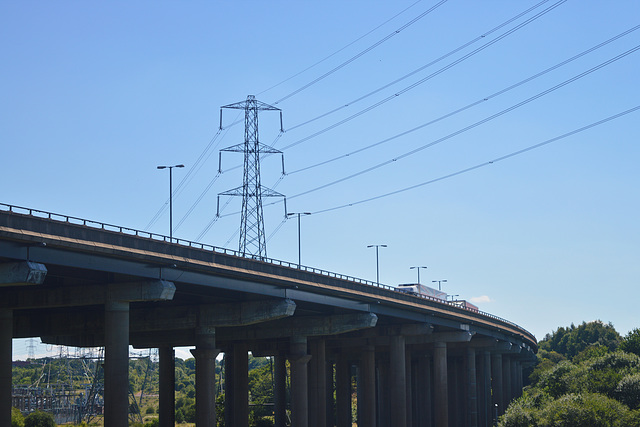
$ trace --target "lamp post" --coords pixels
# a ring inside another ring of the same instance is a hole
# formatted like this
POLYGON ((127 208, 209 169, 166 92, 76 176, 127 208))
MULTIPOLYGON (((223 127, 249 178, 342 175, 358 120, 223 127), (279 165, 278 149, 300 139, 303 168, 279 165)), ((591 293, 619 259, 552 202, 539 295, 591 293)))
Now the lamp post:
POLYGON ((308 215, 312 215, 311 214, 310 212, 300 212, 296 213, 292 212, 290 213, 286 213, 287 217, 297 216, 298 228, 298 256, 299 254, 298 261, 298 266, 300 269, 301 263, 301 239, 300 234, 301 236, 300 218, 303 214, 304 216, 308 215))
POLYGON ((438 290, 441 290, 441 283, 444 282, 445 282, 446 284, 447 280, 433 280, 432 283, 436 283, 437 281, 438 285, 438 290))
POLYGON ((169 197, 170 203, 170 241, 172 241, 172 228, 173 230, 172 221, 172 169, 175 168, 184 168, 184 164, 178 164, 180 165, 167 166, 165 165, 157 166, 157 169, 169 169, 169 191, 170 199, 169 197))
POLYGON ((425 266, 413 266, 409 268, 412 269, 417 269, 417 274, 418 284, 420 284, 420 269, 427 269, 427 267, 425 266))
POLYGON ((368 245, 367 248, 375 247, 376 249, 376 282, 379 286, 380 283, 379 278, 379 247, 386 247, 388 246, 383 244, 381 245, 368 245))

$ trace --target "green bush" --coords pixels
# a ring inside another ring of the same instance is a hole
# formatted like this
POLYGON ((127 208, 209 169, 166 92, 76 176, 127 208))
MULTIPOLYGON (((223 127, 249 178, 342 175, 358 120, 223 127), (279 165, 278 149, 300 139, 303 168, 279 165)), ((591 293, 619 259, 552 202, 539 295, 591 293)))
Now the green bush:
POLYGON ((640 373, 636 373, 625 376, 619 383, 615 391, 616 398, 631 408, 636 409, 640 407, 640 373))
POLYGON ((24 427, 24 417, 20 411, 16 408, 12 408, 11 417, 11 427, 24 427))
POLYGON ((627 427, 631 414, 628 408, 620 402, 600 394, 585 393, 583 394, 568 394, 561 397, 550 402, 540 411, 540 419, 538 423, 539 427, 582 427, 586 426, 593 427, 627 427))
POLYGON ((56 424, 52 415, 41 411, 35 411, 27 416, 24 420, 24 427, 56 427, 56 424))
POLYGON ((585 362, 581 365, 581 369, 576 372, 576 381, 580 382, 583 390, 595 393, 604 394, 612 398, 616 398, 616 391, 619 384, 622 379, 629 374, 637 372, 640 368, 640 357, 633 354, 617 351, 585 362))
POLYGON ((575 379, 578 368, 577 366, 568 361, 562 361, 540 375, 539 385, 545 392, 554 397, 558 397, 575 390, 575 379))

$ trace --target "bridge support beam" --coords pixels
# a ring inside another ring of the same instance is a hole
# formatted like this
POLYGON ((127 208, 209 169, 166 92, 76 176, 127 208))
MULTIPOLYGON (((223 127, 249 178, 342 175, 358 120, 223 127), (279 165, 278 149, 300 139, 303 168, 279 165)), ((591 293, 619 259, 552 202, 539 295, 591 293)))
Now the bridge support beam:
POLYGON ((248 400, 249 396, 248 381, 248 348, 246 342, 241 343, 235 343, 233 346, 233 387, 234 391, 233 396, 233 422, 232 426, 237 427, 249 425, 249 413, 248 400))
POLYGON ((418 360, 418 374, 417 389, 418 395, 416 401, 420 403, 416 412, 418 419, 415 424, 421 427, 432 427, 432 392, 431 357, 427 354, 421 354, 418 360))
POLYGON ((196 426, 215 426, 216 422, 215 401, 216 397, 215 376, 215 360, 220 351, 215 348, 215 328, 196 328, 196 348, 191 351, 195 359, 196 369, 196 426))
POLYGON ((502 414, 506 409, 513 396, 512 383, 511 373, 512 374, 511 368, 512 358, 510 355, 504 354, 503 357, 503 405, 502 414))
POLYGON ((390 340, 390 373, 389 377, 390 383, 390 400, 391 420, 393 420, 393 425, 399 427, 406 427, 407 423, 407 402, 406 387, 407 389, 406 369, 405 338, 401 335, 393 335, 390 340))
POLYGON ((286 423, 286 359, 284 355, 279 354, 274 357, 275 390, 274 394, 275 406, 274 410, 275 414, 275 427, 285 427, 286 423))
POLYGON ((375 370, 375 350, 374 346, 368 345, 363 348, 361 359, 360 371, 362 390, 360 390, 359 397, 362 401, 358 401, 359 408, 358 412, 361 419, 360 424, 364 426, 376 427, 376 421, 375 370))
POLYGON ((309 403, 309 418, 311 427, 326 427, 326 409, 327 405, 326 396, 327 392, 326 381, 327 377, 326 372, 326 348, 324 339, 318 339, 310 342, 310 346, 311 356, 309 374, 310 374, 309 381, 310 392, 309 403))
POLYGON ((129 357, 129 303, 120 301, 110 301, 105 304, 105 364, 104 368, 105 376, 104 381, 105 385, 104 396, 105 427, 119 427, 128 425, 128 403, 129 384, 128 379, 129 357))
POLYGON ((469 427, 478 427, 477 383, 476 360, 476 349, 469 347, 466 351, 466 358, 465 362, 467 374, 467 394, 467 421, 465 425, 469 427))
POLYGON ((175 350, 171 347, 163 347, 159 349, 159 427, 175 427, 175 350))
POLYGON ((479 427, 491 427, 491 356, 489 351, 483 349, 480 353, 478 368, 478 409, 479 427))
POLYGON ((503 397, 502 354, 498 353, 494 353, 491 357, 491 377, 492 394, 493 418, 502 414, 504 410, 503 397))
POLYGON ((11 426, 12 388, 12 349, 13 327, 13 311, 9 309, 0 308, 0 425, 7 426, 11 426))
POLYGON ((434 367, 434 388, 437 392, 434 395, 435 427, 448 427, 448 391, 447 346, 446 342, 435 342, 434 345, 433 359, 434 367))
POLYGON ((292 425, 298 427, 308 427, 308 380, 307 365, 311 357, 307 352, 307 337, 293 336, 290 341, 290 353, 289 357, 291 373, 291 403, 292 425))
POLYGON ((352 423, 351 410, 351 366, 347 356, 344 352, 340 352, 337 357, 335 369, 336 373, 336 423, 337 427, 351 427, 352 423))

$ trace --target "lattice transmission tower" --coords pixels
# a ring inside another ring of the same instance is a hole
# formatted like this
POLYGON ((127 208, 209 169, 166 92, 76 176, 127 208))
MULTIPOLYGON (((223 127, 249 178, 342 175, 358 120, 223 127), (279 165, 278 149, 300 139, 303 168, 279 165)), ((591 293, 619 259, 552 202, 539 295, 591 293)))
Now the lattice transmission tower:
MULTIPOLYGON (((239 251, 245 255, 250 254, 264 259, 267 255, 262 203, 262 197, 285 197, 284 195, 261 185, 260 170, 260 154, 264 153, 273 154, 282 154, 282 152, 259 142, 258 129, 258 111, 280 111, 280 132, 283 132, 282 123, 282 110, 257 100, 250 94, 245 101, 222 106, 220 112, 220 129, 222 129, 222 109, 243 109, 245 113, 245 132, 244 143, 228 147, 220 150, 230 152, 244 152, 244 170, 242 186, 218 194, 218 208, 217 213, 219 217, 219 196, 242 196, 242 204, 239 247, 239 251)), ((284 159, 283 161, 283 175, 284 173, 284 159)))

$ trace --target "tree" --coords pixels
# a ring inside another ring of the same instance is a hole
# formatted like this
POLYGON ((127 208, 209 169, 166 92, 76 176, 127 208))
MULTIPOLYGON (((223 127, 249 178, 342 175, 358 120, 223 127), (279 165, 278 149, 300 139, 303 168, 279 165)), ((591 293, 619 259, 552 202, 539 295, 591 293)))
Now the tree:
POLYGON ((540 348, 549 351, 556 351, 571 360, 575 356, 589 347, 595 345, 600 345, 605 347, 610 351, 616 350, 621 341, 621 337, 611 323, 605 324, 602 321, 599 320, 588 323, 584 322, 577 327, 573 324, 568 328, 560 327, 552 334, 547 334, 543 340, 539 343, 540 348))
POLYGON ((635 328, 626 335, 622 340, 619 347, 620 350, 640 356, 640 328, 635 328))
POLYGON ((11 427, 24 427, 24 417, 20 411, 16 408, 12 407, 11 418, 11 427))
POLYGON ((587 394, 568 394, 552 401, 541 410, 541 420, 540 424, 544 426, 565 427, 582 427, 586 426, 595 427, 613 427, 618 426, 622 427, 627 426, 628 419, 630 415, 629 409, 623 404, 615 400, 599 394, 585 393, 587 394))
POLYGON ((40 411, 37 410, 26 417, 24 421, 24 427, 56 427, 56 424, 52 415, 51 414, 40 411))

